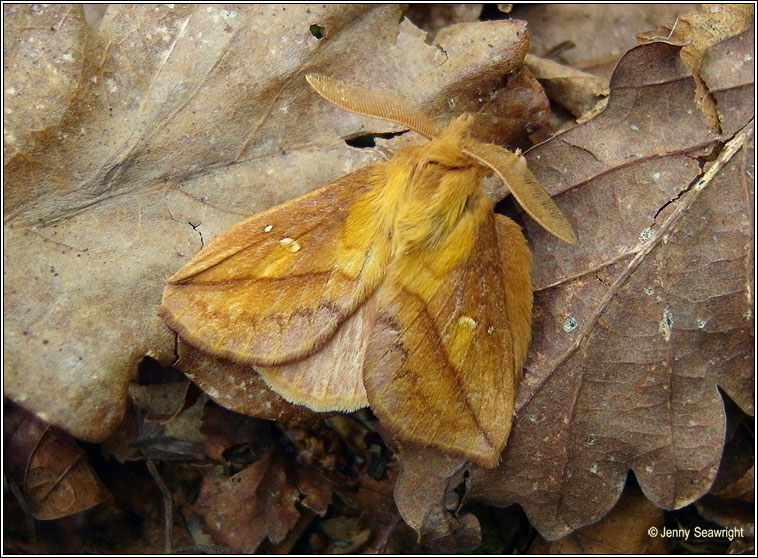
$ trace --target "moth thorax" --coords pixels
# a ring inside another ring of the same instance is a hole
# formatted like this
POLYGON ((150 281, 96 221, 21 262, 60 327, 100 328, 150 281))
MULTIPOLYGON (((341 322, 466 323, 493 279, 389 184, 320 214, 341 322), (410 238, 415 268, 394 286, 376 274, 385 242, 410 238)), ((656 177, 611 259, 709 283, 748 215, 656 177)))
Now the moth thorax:
POLYGON ((438 250, 445 242, 447 237, 458 234, 459 223, 475 214, 491 210, 491 203, 481 189, 481 167, 474 165, 466 167, 447 167, 436 164, 422 164, 415 169, 407 186, 407 194, 398 209, 393 236, 396 248, 403 252, 419 250, 438 250))

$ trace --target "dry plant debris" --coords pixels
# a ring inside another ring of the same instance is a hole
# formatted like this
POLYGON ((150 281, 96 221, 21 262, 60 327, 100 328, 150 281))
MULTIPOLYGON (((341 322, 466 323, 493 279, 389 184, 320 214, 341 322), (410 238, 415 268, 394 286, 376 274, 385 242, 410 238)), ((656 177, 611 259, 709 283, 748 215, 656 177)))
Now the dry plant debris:
POLYGON ((752 534, 730 540, 647 539, 642 530, 652 526, 750 529, 754 479, 753 383, 754 271, 754 13, 729 6, 539 6, 514 6, 508 17, 487 7, 421 9, 396 6, 110 6, 97 25, 88 24, 79 5, 4 5, 5 44, 4 137, 5 362, 6 550, 21 552, 253 552, 379 552, 459 551, 511 537, 496 548, 526 552, 534 536, 508 532, 502 522, 531 525, 545 538, 530 551, 652 552, 656 551, 747 552, 753 547, 752 534), (499 469, 485 471, 426 449, 397 445, 369 414, 329 418, 289 404, 268 390, 256 373, 209 358, 179 343, 156 315, 163 280, 215 235, 249 215, 307 192, 417 139, 394 126, 337 111, 309 94, 302 75, 314 70, 373 89, 395 91, 443 123, 463 111, 480 114, 479 140, 526 148, 530 139, 550 139, 528 152, 529 166, 572 222, 580 240, 575 247, 562 245, 524 219, 534 258, 535 305, 534 337, 517 403, 517 418, 499 469), (174 365, 194 381, 171 375, 157 363, 174 365), (483 512, 518 502, 525 512, 483 512), (565 132, 553 137, 549 124, 559 122, 565 132), (632 471, 645 497, 626 480, 632 471), (606 108, 595 108, 608 92, 606 108))

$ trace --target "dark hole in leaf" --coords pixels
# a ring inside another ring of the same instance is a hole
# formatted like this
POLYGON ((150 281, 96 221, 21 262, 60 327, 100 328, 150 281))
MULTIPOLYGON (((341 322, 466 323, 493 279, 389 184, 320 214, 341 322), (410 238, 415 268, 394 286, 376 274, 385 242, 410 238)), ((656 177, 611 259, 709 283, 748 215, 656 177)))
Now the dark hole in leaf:
POLYGON ((371 148, 376 147, 376 138, 390 139, 396 136, 400 135, 405 132, 397 132, 393 133, 381 133, 360 135, 345 140, 346 144, 352 147, 361 148, 371 148))
POLYGON ((316 39, 320 40, 324 38, 324 28, 316 24, 311 24, 309 28, 310 32, 316 39))
POLYGON ((512 15, 508 12, 504 12, 499 9, 497 4, 484 4, 481 12, 479 18, 480 21, 488 21, 499 20, 512 19, 512 15))
POLYGON ((463 499, 468 490, 468 484, 470 476, 470 472, 466 469, 463 474, 463 477, 460 483, 454 488, 454 493, 459 496, 459 500, 463 499))

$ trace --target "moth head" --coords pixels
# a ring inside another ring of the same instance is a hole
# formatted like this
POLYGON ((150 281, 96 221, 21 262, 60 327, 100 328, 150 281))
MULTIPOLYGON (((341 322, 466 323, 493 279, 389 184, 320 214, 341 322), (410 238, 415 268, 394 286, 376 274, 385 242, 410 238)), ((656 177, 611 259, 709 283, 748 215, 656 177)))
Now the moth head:
POLYGON ((489 169, 463 151, 462 147, 469 139, 469 130, 474 119, 473 115, 463 114, 450 123, 448 127, 443 130, 435 137, 431 138, 429 142, 415 148, 413 155, 423 168, 437 167, 443 171, 469 171, 473 174, 481 175, 484 171, 489 173, 489 169))

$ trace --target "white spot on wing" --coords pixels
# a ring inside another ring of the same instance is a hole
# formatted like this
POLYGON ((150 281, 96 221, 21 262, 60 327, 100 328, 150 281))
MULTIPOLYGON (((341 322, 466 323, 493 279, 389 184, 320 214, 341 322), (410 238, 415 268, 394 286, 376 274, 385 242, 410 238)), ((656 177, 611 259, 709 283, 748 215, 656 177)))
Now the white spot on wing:
POLYGON ((458 324, 460 327, 464 327, 470 330, 472 330, 477 326, 477 322, 469 316, 461 316, 458 320, 458 324))
POLYGON ((280 240, 280 245, 285 249, 293 253, 298 252, 301 247, 299 243, 291 238, 287 237, 280 240))

